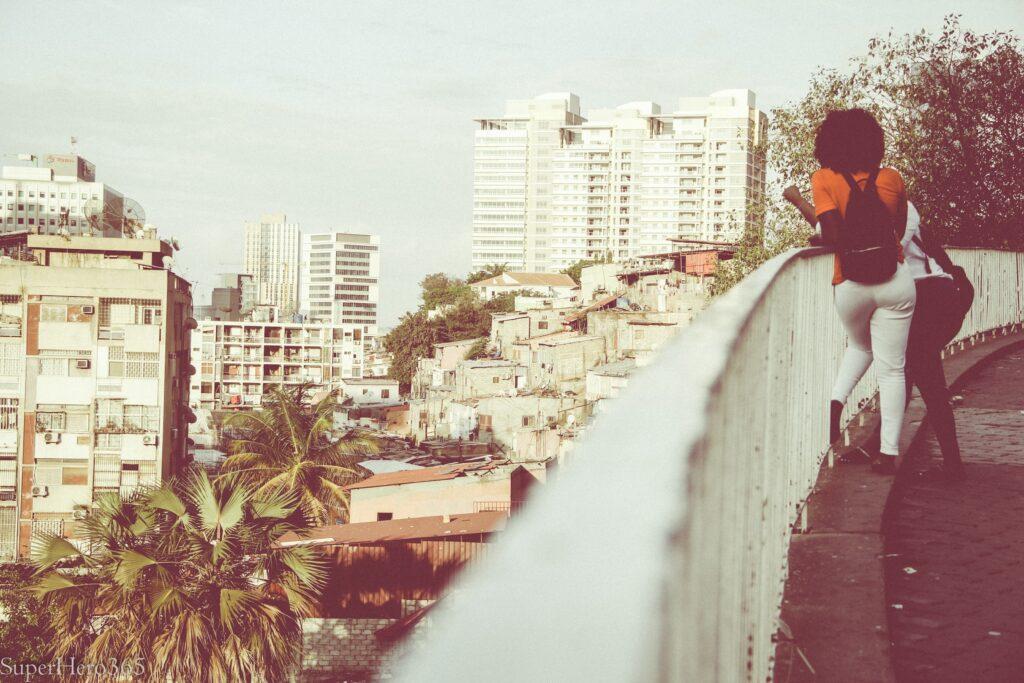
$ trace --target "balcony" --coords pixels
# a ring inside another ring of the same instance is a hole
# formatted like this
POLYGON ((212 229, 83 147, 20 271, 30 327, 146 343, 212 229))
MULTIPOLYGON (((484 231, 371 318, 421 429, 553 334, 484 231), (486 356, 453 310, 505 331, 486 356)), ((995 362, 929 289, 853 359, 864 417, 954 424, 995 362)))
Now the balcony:
MULTIPOLYGON (((808 500, 827 468, 825 408, 846 339, 831 302, 832 257, 820 249, 793 250, 768 262, 707 309, 664 349, 656 362, 637 372, 611 409, 593 423, 557 479, 538 491, 481 564, 455 581, 457 593, 432 612, 430 647, 413 650, 398 668, 396 680, 562 680, 771 681, 777 642, 787 639, 779 621, 788 572, 792 534, 802 531, 808 500)), ((964 267, 977 288, 975 303, 959 334, 957 349, 1012 334, 1024 339, 1024 254, 990 250, 950 250, 953 260, 964 267)), ((862 636, 887 644, 885 590, 872 594, 882 619, 841 628, 825 644, 830 652, 851 652, 846 638, 862 636)), ((861 585, 824 574, 822 594, 848 605, 864 598, 861 585)), ((876 393, 870 372, 850 397, 847 416, 876 393)), ((850 617, 846 609, 818 603, 817 613, 833 626, 850 617)), ((861 546, 862 562, 883 562, 875 546, 861 546)), ((987 501, 984 488, 961 498, 987 501)), ((1015 421, 1017 443, 1024 441, 1024 426, 1015 421)), ((1003 571, 1011 590, 1020 579, 1003 571)), ((868 672, 860 680, 892 680, 868 672)), ((970 553, 947 542, 948 552, 970 553)), ((997 479, 985 479, 991 492, 997 479)))

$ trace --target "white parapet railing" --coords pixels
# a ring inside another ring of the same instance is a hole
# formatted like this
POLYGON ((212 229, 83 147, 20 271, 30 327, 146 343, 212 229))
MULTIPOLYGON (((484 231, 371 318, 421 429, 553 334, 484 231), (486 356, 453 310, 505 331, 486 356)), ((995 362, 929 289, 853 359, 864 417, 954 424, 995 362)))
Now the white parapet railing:
MULTIPOLYGON (((826 448, 828 394, 846 341, 832 303, 832 257, 818 249, 791 250, 768 262, 711 305, 648 366, 638 373, 577 447, 572 465, 536 494, 484 561, 462 575, 451 595, 435 610, 426 644, 400 662, 396 674, 401 681, 766 681, 771 675, 791 530, 816 480, 826 448)), ((1024 318, 1024 254, 989 250, 954 250, 951 258, 965 268, 977 288, 977 298, 960 338, 1020 324, 1024 318)), ((870 372, 849 402, 854 406, 875 393, 870 372)))

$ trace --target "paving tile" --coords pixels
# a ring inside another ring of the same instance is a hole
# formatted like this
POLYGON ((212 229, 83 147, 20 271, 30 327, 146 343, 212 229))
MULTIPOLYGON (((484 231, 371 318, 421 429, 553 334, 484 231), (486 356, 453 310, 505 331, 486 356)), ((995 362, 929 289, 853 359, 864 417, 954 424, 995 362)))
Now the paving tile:
POLYGON ((892 518, 886 534, 886 553, 886 579, 896 680, 935 683, 973 681, 1024 681, 1024 517, 1024 351, 1017 350, 979 371, 958 392, 965 397, 955 411, 968 480, 960 485, 918 481, 918 473, 942 461, 933 435, 929 434, 909 456, 898 498, 892 502, 892 518))

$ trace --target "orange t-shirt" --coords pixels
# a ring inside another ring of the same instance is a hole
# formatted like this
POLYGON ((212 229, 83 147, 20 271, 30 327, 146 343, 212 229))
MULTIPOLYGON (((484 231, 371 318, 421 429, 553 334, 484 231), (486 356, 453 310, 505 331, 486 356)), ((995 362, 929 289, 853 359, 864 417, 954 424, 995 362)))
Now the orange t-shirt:
MULTIPOLYGON (((811 177, 813 197, 816 215, 820 216, 828 211, 838 209, 841 215, 845 216, 846 207, 850 198, 851 189, 842 174, 827 168, 822 168, 815 172, 811 177)), ((907 199, 905 184, 899 173, 891 168, 883 168, 879 171, 876 182, 879 198, 895 218, 902 212, 905 216, 907 199)), ((834 259, 834 269, 833 286, 844 281, 838 255, 834 259)), ((852 174, 855 181, 863 187, 869 175, 867 171, 852 174)), ((899 261, 903 261, 902 247, 899 251, 899 261)))

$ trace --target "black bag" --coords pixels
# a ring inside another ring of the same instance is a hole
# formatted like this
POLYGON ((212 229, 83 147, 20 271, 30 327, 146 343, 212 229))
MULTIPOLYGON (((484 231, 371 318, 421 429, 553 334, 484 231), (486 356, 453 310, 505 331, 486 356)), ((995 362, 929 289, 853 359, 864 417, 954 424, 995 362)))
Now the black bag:
POLYGON ((839 234, 837 250, 843 277, 858 283, 873 284, 886 282, 892 278, 898 267, 898 242, 893 219, 879 197, 876 185, 877 169, 868 176, 866 187, 862 190, 856 180, 846 171, 843 175, 850 187, 850 195, 839 234))
POLYGON ((927 258, 934 259, 941 268, 953 278, 955 289, 955 296, 949 309, 950 319, 946 343, 952 340, 959 331, 973 303, 975 296, 975 289, 963 268, 954 264, 942 245, 932 240, 924 240, 918 236, 914 236, 913 241, 926 255, 925 267, 926 273, 931 273, 931 267, 927 258))

